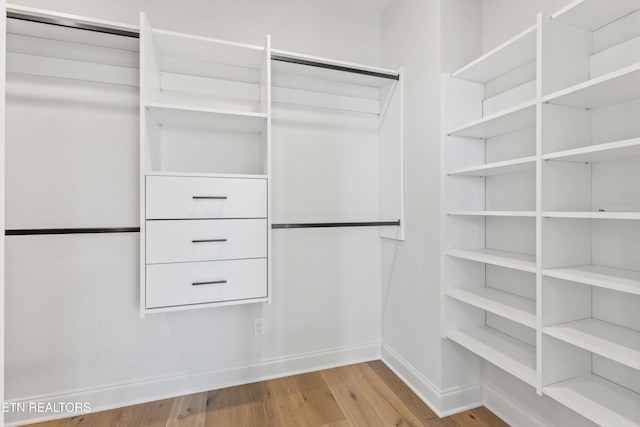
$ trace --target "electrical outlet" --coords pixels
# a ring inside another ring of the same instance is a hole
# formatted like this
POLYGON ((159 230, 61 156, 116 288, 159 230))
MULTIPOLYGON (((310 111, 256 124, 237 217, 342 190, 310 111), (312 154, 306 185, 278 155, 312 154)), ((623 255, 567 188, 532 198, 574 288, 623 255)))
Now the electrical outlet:
POLYGON ((266 319, 267 318, 263 317, 262 318, 258 318, 254 320, 254 336, 257 336, 256 337, 265 335, 266 323, 266 319))

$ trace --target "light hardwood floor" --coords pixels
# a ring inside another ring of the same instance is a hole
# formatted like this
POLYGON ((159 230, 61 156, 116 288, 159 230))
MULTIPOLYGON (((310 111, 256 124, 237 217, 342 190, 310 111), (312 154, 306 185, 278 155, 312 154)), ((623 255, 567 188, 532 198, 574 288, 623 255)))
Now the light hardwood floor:
POLYGON ((479 408, 442 419, 438 418, 382 361, 373 361, 310 373, 195 394, 55 421, 32 425, 42 427, 80 426, 103 427, 274 427, 374 427, 378 426, 471 427, 509 426, 485 408, 479 408))

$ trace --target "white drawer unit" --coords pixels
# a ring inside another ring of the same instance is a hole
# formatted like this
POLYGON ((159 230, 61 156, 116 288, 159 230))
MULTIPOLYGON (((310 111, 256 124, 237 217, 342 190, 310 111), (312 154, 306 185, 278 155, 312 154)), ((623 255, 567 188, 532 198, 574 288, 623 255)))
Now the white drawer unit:
POLYGON ((267 259, 256 259, 149 265, 146 269, 147 280, 146 293, 147 308, 164 308, 180 306, 238 301, 267 297, 267 259))
POLYGON ((267 179, 261 179, 192 177, 188 176, 146 176, 146 219, 229 218, 267 218, 267 179))
POLYGON ((188 220, 146 221, 146 264, 251 258, 263 258, 267 256, 267 219, 209 219, 207 220, 188 220))

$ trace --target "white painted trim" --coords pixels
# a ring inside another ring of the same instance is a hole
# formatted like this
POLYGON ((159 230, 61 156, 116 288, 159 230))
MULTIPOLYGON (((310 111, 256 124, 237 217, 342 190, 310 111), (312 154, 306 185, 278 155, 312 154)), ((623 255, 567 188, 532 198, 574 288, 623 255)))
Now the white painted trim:
POLYGON ((447 390, 441 390, 386 344, 382 344, 381 358, 384 363, 441 418, 457 413, 482 406, 482 386, 479 384, 469 387, 460 387, 447 390))
MULTIPOLYGON (((8 404, 23 402, 91 402, 91 412, 96 412, 195 393, 320 370, 380 359, 380 341, 365 344, 293 355, 218 369, 196 371, 185 374, 168 377, 150 378, 134 382, 105 385, 100 387, 69 391, 53 395, 32 396, 8 400, 8 404)), ((60 413, 6 413, 7 427, 65 418, 82 414, 68 412, 60 413)))
POLYGON ((515 427, 549 427, 549 422, 541 418, 533 411, 528 407, 517 401, 510 396, 504 394, 497 388, 489 383, 483 382, 483 405, 488 409, 495 414, 509 425, 515 427))

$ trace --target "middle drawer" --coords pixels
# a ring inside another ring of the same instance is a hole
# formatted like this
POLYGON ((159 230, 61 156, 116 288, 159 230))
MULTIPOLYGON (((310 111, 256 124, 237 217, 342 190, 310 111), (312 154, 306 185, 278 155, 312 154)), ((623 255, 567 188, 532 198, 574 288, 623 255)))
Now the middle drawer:
POLYGON ((209 220, 168 220, 146 221, 146 264, 217 260, 253 258, 267 257, 267 219, 211 219, 209 220))

